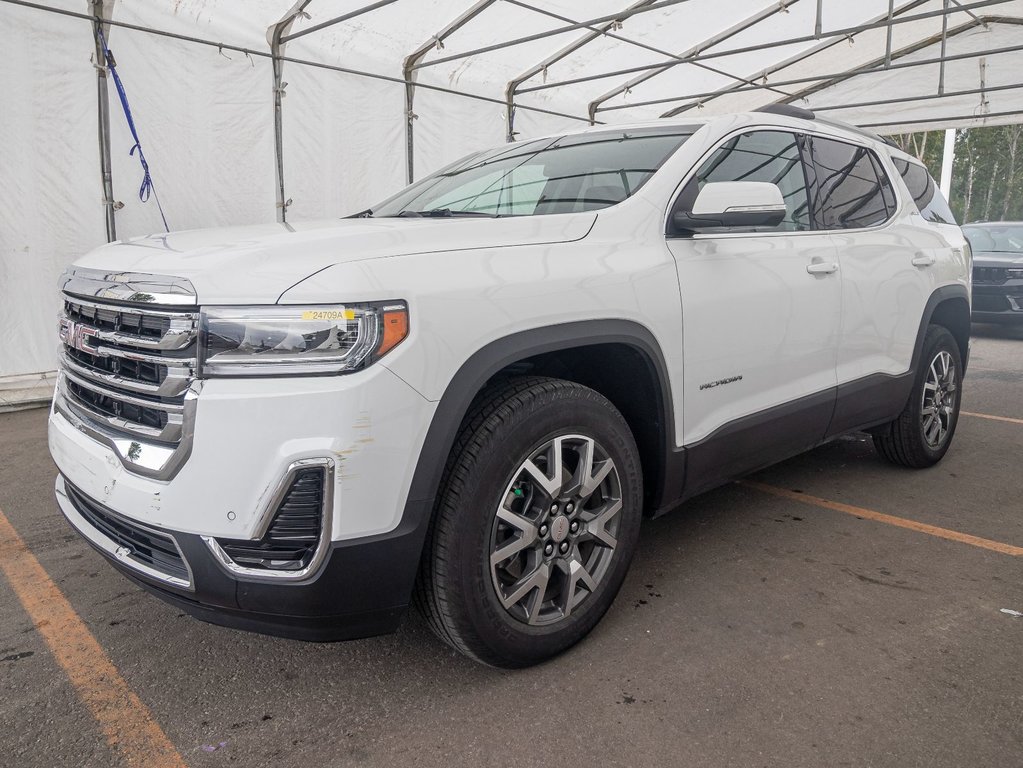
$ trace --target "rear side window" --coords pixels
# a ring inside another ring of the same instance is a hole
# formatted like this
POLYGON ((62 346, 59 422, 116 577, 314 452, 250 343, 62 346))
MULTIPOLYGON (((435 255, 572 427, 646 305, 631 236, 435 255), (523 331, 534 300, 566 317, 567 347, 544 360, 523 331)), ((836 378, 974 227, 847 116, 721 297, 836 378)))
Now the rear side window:
POLYGON ((956 221, 945 198, 925 168, 921 165, 899 158, 892 158, 895 166, 902 177, 920 212, 925 220, 936 223, 956 225, 956 221))
POLYGON ((819 188, 819 207, 824 229, 844 229, 869 227, 881 224, 894 213, 895 201, 890 181, 873 152, 867 148, 835 140, 813 137, 813 153, 819 188))

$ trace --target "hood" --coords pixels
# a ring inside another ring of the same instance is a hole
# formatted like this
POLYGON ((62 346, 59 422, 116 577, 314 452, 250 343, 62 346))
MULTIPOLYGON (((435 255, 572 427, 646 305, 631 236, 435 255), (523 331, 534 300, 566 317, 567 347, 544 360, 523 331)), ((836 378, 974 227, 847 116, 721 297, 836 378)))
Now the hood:
POLYGON ((973 251, 973 263, 975 267, 987 268, 992 267, 1005 267, 1018 266, 1023 267, 1023 253, 1019 252, 973 251))
POLYGON ((588 233, 597 217, 595 213, 499 218, 413 218, 341 219, 183 231, 119 241, 99 247, 77 261, 76 266, 107 271, 157 274, 188 279, 196 291, 199 303, 273 303, 294 284, 323 269, 341 263, 403 255, 428 254, 448 251, 567 242, 580 239, 588 233))

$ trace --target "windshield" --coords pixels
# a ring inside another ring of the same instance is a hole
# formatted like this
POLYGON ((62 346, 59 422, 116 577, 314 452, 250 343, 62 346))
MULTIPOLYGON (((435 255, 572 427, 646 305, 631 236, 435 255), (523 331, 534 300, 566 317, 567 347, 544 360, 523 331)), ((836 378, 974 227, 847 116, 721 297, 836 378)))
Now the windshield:
POLYGON ((587 211, 613 206, 635 193, 699 126, 669 126, 621 131, 601 131, 512 144, 472 155, 411 186, 363 215, 382 216, 524 216, 587 211))
POLYGON ((990 252, 1023 253, 1023 224, 999 225, 993 224, 980 226, 974 225, 963 227, 963 231, 969 242, 973 252, 983 251, 990 252))

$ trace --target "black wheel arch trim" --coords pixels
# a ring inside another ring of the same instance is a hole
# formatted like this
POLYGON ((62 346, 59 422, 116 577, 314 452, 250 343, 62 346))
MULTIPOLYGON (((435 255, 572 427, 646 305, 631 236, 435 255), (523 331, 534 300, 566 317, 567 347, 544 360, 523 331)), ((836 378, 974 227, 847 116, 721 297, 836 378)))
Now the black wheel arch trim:
MULTIPOLYGON (((429 514, 438 491, 447 459, 462 423, 475 398, 493 376, 514 363, 547 353, 580 347, 604 344, 622 344, 637 350, 651 367, 658 385, 658 409, 662 418, 665 456, 676 452, 672 390, 664 355, 658 342, 647 327, 635 321, 620 319, 598 319, 545 326, 514 333, 486 344, 467 359, 454 375, 443 393, 428 430, 411 483, 401 524, 420 523, 424 514, 429 514)), ((664 480, 668 483, 670 471, 666 471, 664 480)))
MULTIPOLYGON (((965 285, 956 283, 942 286, 933 291, 925 306, 920 324, 910 367, 910 374, 917 371, 922 353, 925 335, 938 306, 949 300, 962 299, 966 302, 966 322, 967 336, 964 345, 957 337, 957 341, 961 344, 961 354, 963 373, 966 371, 969 354, 969 334, 971 305, 969 292, 965 285)), ((955 329, 950 329, 955 337, 955 329)))

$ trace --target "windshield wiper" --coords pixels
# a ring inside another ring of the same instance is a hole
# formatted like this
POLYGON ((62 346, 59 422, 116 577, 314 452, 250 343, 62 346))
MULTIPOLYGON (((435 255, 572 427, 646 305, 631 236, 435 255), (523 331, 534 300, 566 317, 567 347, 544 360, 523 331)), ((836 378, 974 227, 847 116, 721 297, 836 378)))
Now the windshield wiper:
POLYGON ((400 211, 394 217, 411 218, 425 217, 438 218, 463 217, 476 217, 497 218, 499 214, 495 214, 479 211, 469 211, 453 210, 449 208, 440 208, 418 211, 408 209, 400 211))

